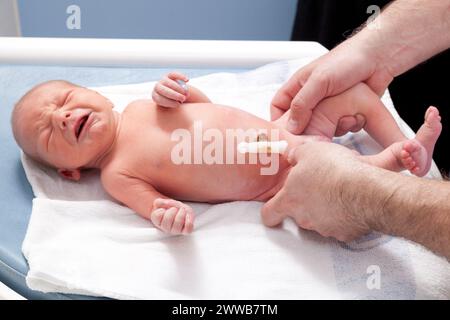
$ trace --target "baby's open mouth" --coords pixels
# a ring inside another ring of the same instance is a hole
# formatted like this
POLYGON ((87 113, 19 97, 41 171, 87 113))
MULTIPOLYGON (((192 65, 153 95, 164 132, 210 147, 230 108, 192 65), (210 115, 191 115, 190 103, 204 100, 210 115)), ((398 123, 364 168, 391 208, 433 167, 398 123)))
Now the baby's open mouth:
POLYGON ((76 125, 75 128, 75 135, 77 140, 78 140, 85 127, 86 124, 91 114, 92 113, 89 113, 82 117, 78 120, 76 125))

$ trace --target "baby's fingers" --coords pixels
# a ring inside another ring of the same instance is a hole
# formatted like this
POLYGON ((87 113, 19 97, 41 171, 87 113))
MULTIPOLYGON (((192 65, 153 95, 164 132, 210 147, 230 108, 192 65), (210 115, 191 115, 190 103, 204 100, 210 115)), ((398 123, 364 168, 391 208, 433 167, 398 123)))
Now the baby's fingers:
POLYGON ((175 100, 169 99, 161 95, 155 91, 153 91, 152 96, 153 101, 158 105, 163 107, 172 108, 176 108, 180 106, 181 104, 181 103, 175 100))
POLYGON ((171 229, 171 233, 174 234, 181 234, 183 230, 183 228, 185 224, 186 215, 187 213, 185 209, 184 208, 180 208, 177 213, 174 219, 174 221, 171 229))
POLYGON ((176 200, 163 198, 158 198, 154 200, 153 204, 154 208, 161 208, 168 209, 172 207, 177 207, 179 208, 184 207, 188 207, 188 206, 181 202, 176 200))
POLYGON ((159 228, 161 225, 162 220, 164 216, 164 214, 166 210, 162 208, 158 208, 158 209, 152 211, 150 215, 150 219, 154 226, 159 228))
POLYGON ((189 80, 189 78, 185 75, 179 72, 173 71, 175 72, 170 72, 167 76, 169 79, 174 80, 183 80, 184 82, 188 82, 189 80))
POLYGON ((177 82, 168 78, 165 78, 161 80, 160 83, 167 87, 186 97, 186 96, 188 92, 187 88, 184 87, 177 82))
POLYGON ((155 92, 164 97, 168 99, 177 101, 181 102, 185 102, 186 97, 185 95, 176 91, 171 88, 166 86, 161 82, 160 82, 155 85, 154 92, 155 92))
POLYGON ((188 210, 186 213, 184 225, 182 232, 182 234, 188 234, 192 232, 194 227, 194 221, 195 217, 192 211, 193 210, 188 210))
POLYGON ((172 226, 173 224, 178 211, 178 208, 173 207, 165 211, 164 215, 161 222, 160 229, 165 232, 171 232, 172 226))

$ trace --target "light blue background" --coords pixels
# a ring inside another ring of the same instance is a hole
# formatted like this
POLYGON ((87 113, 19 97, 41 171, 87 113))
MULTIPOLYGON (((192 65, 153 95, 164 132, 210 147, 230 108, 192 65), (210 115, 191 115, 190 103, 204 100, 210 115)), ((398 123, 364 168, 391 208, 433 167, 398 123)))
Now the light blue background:
POLYGON ((176 39, 254 40, 289 40, 295 15, 297 0, 128 0, 18 0, 22 36, 62 37, 139 38, 176 39), (78 5, 81 9, 81 30, 70 30, 66 28, 67 7, 73 4, 78 5))

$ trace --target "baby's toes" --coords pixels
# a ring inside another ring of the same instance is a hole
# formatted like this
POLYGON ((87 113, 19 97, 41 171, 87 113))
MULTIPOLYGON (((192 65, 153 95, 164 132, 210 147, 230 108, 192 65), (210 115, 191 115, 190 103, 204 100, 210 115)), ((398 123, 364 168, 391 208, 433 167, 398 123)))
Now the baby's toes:
POLYGON ((169 232, 171 231, 174 220, 178 211, 178 208, 173 207, 171 208, 170 208, 165 212, 161 222, 160 229, 164 231, 165 232, 169 232))
POLYGON ((417 144, 415 140, 408 140, 403 144, 402 151, 405 151, 410 155, 417 151, 418 150, 420 146, 417 144))
POLYGON ((410 168, 410 172, 415 175, 417 176, 421 176, 422 175, 421 172, 422 171, 420 167, 418 166, 414 166, 411 170, 410 168))
POLYGON ((439 125, 440 121, 441 123, 441 118, 439 112, 439 110, 435 107, 432 106, 428 108, 425 114, 425 123, 426 123, 431 126, 434 126, 439 125))
POLYGON ((408 170, 412 170, 415 166, 415 162, 411 156, 411 153, 405 150, 402 150, 401 153, 401 161, 403 166, 408 170))
POLYGON ((404 143, 401 154, 401 158, 402 162, 406 169, 407 169, 412 173, 416 175, 421 176, 424 174, 424 170, 426 166, 427 158, 427 152, 425 148, 416 140, 409 140, 404 143))

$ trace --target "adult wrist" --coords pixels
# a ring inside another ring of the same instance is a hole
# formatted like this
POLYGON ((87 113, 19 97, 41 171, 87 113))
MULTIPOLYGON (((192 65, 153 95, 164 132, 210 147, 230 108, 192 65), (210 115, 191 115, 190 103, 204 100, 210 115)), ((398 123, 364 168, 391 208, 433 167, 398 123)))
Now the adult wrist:
POLYGON ((376 70, 380 72, 386 72, 393 77, 400 75, 422 62, 443 51, 450 47, 450 33, 448 32, 450 24, 450 0, 395 0, 372 23, 372 27, 368 25, 352 39, 357 44, 377 63, 376 70), (416 9, 423 5, 422 11, 416 9))
POLYGON ((377 231, 382 231, 384 223, 384 216, 383 207, 385 203, 389 201, 393 189, 387 183, 383 182, 385 170, 362 163, 356 164, 352 167, 352 172, 342 178, 342 182, 340 186, 339 195, 342 209, 346 212, 349 218, 363 229, 377 231))
POLYGON ((392 67, 392 56, 394 55, 393 51, 395 50, 393 45, 388 45, 385 38, 379 31, 378 29, 370 28, 366 27, 358 34, 349 40, 349 44, 355 48, 364 61, 373 65, 373 74, 383 72, 389 73, 392 77, 396 76, 395 72, 392 67))

